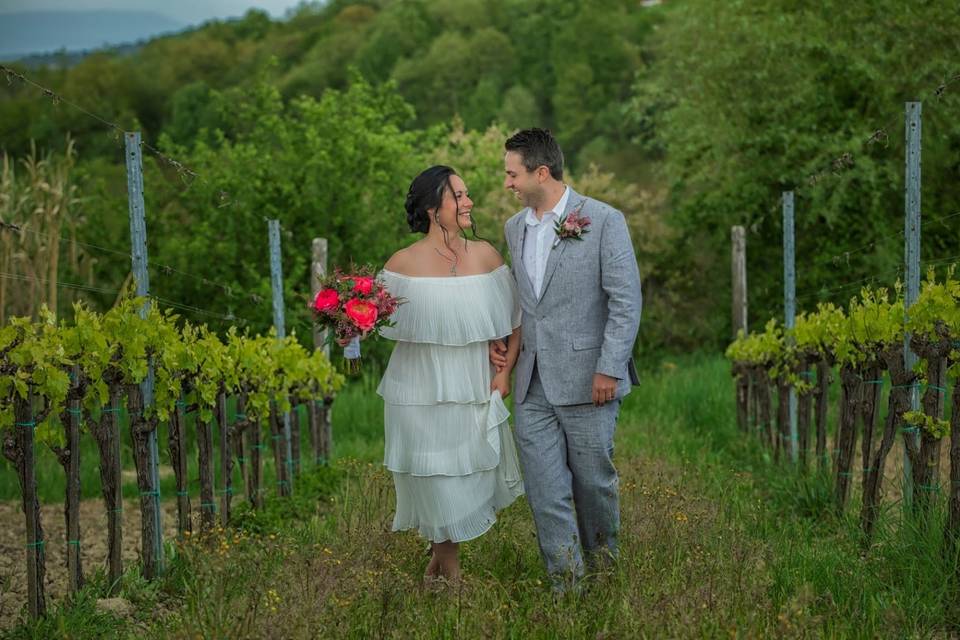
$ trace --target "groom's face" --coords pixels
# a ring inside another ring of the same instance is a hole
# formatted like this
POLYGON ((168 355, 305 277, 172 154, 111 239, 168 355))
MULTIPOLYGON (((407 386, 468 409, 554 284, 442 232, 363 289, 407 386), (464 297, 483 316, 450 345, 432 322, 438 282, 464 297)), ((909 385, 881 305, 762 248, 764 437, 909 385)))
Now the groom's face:
POLYGON ((528 171, 523 163, 521 154, 514 151, 507 151, 504 158, 505 174, 504 187, 515 194, 525 206, 536 207, 541 199, 543 188, 537 171, 528 171))

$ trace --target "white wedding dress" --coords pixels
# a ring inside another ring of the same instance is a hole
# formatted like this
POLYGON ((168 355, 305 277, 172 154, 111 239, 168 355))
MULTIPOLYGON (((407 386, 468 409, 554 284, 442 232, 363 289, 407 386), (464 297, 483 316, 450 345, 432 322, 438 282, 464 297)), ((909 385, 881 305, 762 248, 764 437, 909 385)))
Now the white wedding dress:
POLYGON ((397 342, 377 392, 385 402, 385 465, 393 474, 396 491, 396 512, 392 530, 415 529, 432 542, 471 540, 485 533, 496 520, 495 513, 523 494, 518 457, 508 421, 509 414, 498 391, 490 392, 492 373, 488 352, 488 341, 510 335, 521 322, 516 285, 508 267, 502 266, 489 273, 455 277, 412 277, 384 270, 378 276, 392 295, 405 299, 393 316, 394 326, 380 330, 381 335, 397 342))

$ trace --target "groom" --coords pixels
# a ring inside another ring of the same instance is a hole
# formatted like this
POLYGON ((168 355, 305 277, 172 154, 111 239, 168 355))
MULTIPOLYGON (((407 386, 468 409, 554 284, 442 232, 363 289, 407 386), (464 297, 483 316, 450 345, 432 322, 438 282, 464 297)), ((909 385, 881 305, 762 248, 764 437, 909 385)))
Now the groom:
MULTIPOLYGON (((580 195, 563 183, 563 153, 549 131, 534 128, 518 132, 505 142, 505 188, 514 192, 526 207, 505 223, 505 232, 523 313, 520 351, 515 370, 515 429, 528 501, 533 513, 541 552, 557 591, 576 584, 584 573, 584 558, 590 564, 617 556, 619 521, 618 476, 612 460, 614 432, 621 400, 638 381, 631 355, 640 320, 642 296, 638 267, 623 214, 605 203, 580 195), (561 233, 554 229, 562 220, 561 233)), ((491 361, 500 368, 506 364, 506 345, 499 341, 491 344, 491 361)))

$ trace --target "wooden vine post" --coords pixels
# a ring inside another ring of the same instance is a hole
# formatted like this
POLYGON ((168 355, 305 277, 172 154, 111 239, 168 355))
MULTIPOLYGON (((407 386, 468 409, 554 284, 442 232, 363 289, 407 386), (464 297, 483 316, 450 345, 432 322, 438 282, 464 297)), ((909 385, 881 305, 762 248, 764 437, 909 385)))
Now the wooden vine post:
POLYGON ((108 586, 107 593, 112 594, 118 592, 123 571, 122 548, 122 515, 123 505, 120 452, 119 415, 122 405, 123 387, 121 381, 121 374, 115 370, 108 370, 104 376, 104 381, 109 390, 109 405, 101 409, 99 420, 91 423, 90 427, 98 446, 101 489, 106 510, 108 539, 107 546, 108 586))
POLYGON ((0 334, 0 379, 4 378, 6 393, 0 400, 0 436, 4 456, 13 463, 18 475, 26 527, 25 552, 29 614, 34 620, 46 612, 45 581, 45 546, 47 542, 42 525, 37 483, 35 454, 38 440, 49 436, 54 429, 47 419, 58 414, 64 405, 70 384, 67 373, 60 366, 60 357, 52 315, 43 310, 43 323, 32 326, 27 319, 14 319, 0 334))
POLYGON ((51 447, 64 470, 66 479, 65 498, 65 519, 67 538, 66 554, 69 584, 71 593, 76 593, 85 583, 80 551, 81 541, 79 514, 81 494, 80 477, 80 428, 82 417, 81 401, 85 393, 86 384, 83 379, 80 366, 75 364, 70 367, 71 386, 68 395, 68 401, 59 418, 64 430, 65 447, 55 446, 51 447))
POLYGON ((232 482, 233 459, 231 449, 231 429, 227 415, 227 393, 225 384, 221 384, 220 388, 217 394, 216 415, 218 426, 220 457, 220 465, 221 487, 219 491, 221 496, 220 503, 220 519, 222 527, 230 523, 233 487, 232 482))
POLYGON ((809 458, 813 403, 816 388, 810 379, 815 375, 809 368, 812 357, 809 353, 800 351, 799 355, 798 370, 800 377, 800 386, 798 392, 797 427, 798 433, 798 461, 801 471, 806 472, 809 464, 809 458))
POLYGON ((884 369, 876 356, 875 348, 861 367, 862 384, 859 416, 862 427, 861 450, 861 457, 863 464, 861 471, 861 486, 866 488, 867 478, 870 469, 870 460, 873 449, 874 438, 882 390, 884 369))
POLYGON ((857 434, 857 424, 860 405, 862 380, 856 362, 850 361, 841 364, 840 371, 841 394, 840 399, 840 416, 835 447, 834 484, 834 502, 837 513, 842 514, 845 509, 853 476, 852 468, 857 434))
POLYGON ((185 396, 183 393, 177 400, 173 411, 170 416, 168 435, 168 449, 176 483, 178 536, 182 538, 192 533, 191 505, 189 492, 188 461, 186 442, 186 435, 187 425, 185 396))
POLYGON ((300 473, 301 457, 301 423, 299 409, 299 404, 294 397, 290 398, 291 409, 290 413, 291 433, 291 449, 292 463, 290 466, 292 481, 299 477, 300 473))
POLYGON ((827 470, 830 459, 826 450, 826 430, 829 402, 829 389, 833 379, 832 371, 833 365, 833 360, 830 354, 821 353, 821 359, 817 361, 816 370, 816 387, 813 393, 815 400, 815 421, 816 441, 815 452, 817 460, 817 467, 821 472, 827 470))
MULTIPOLYGON (((960 372, 956 371, 960 361, 958 350, 960 344, 954 339, 954 350, 951 359, 951 367, 954 380, 952 391, 952 400, 950 424, 950 487, 948 507, 948 519, 945 534, 945 548, 949 557, 955 551, 960 540, 960 372)), ((954 336, 960 335, 956 332, 954 336)))
MULTIPOLYGON (((251 458, 248 454, 244 439, 246 431, 250 428, 251 422, 246 414, 246 395, 242 392, 237 395, 235 421, 230 430, 230 445, 236 461, 240 468, 240 474, 243 480, 244 493, 248 498, 250 481, 249 472, 251 458)), ((232 491, 231 495, 236 492, 232 491)))
POLYGON ((26 522, 26 552, 28 599, 28 608, 31 618, 35 619, 45 614, 46 602, 44 585, 45 579, 45 534, 42 526, 37 486, 35 459, 35 435, 38 416, 33 411, 33 394, 31 390, 24 399, 18 395, 14 399, 14 435, 4 440, 4 455, 16 465, 22 493, 22 506, 26 522))
POLYGON ((127 393, 129 423, 138 487, 141 518, 141 551, 143 576, 148 580, 155 579, 160 573, 162 565, 161 555, 154 547, 155 541, 162 533, 157 530, 160 520, 156 513, 159 509, 159 491, 153 481, 151 472, 149 435, 156 432, 158 421, 157 415, 147 415, 148 408, 143 393, 143 387, 139 384, 129 384, 127 393))
POLYGON ((208 536, 213 530, 215 525, 217 505, 215 501, 214 490, 213 457, 213 449, 211 419, 200 415, 196 423, 197 428, 198 462, 200 489, 200 532, 202 536, 208 536))

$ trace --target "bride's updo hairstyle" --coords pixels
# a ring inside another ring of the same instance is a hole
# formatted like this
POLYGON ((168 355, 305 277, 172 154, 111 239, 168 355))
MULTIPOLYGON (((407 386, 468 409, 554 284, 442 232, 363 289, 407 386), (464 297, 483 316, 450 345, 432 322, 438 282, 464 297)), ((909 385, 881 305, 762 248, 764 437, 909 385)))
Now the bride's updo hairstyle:
POLYGON ((448 166, 436 165, 425 170, 412 181, 406 197, 405 206, 409 226, 412 233, 428 233, 430 225, 430 218, 429 209, 438 209, 441 205, 445 189, 450 187, 450 176, 457 174, 454 170, 448 166))

